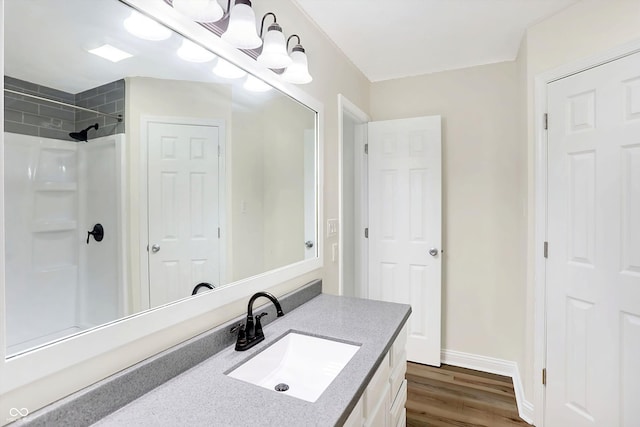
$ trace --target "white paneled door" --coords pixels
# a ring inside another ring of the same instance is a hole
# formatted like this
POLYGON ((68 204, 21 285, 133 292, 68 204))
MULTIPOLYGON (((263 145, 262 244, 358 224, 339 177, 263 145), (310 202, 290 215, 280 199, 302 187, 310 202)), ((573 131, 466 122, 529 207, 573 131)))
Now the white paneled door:
POLYGON ((547 300, 547 375, 545 427, 619 426, 624 427, 640 427, 640 58, 640 54, 635 54, 548 84, 548 252, 546 284, 547 300))
POLYGON ((220 282, 220 253, 218 233, 219 221, 219 204, 218 197, 219 127, 211 126, 150 122, 148 126, 148 162, 149 232, 149 294, 151 308, 191 295, 192 288, 200 282, 207 282, 217 286, 220 282))
POLYGON ((409 361, 440 366, 441 335, 441 116, 431 116, 407 119, 373 122, 368 125, 369 209, 369 281, 368 298, 410 304, 412 308, 407 341, 407 357, 409 361))

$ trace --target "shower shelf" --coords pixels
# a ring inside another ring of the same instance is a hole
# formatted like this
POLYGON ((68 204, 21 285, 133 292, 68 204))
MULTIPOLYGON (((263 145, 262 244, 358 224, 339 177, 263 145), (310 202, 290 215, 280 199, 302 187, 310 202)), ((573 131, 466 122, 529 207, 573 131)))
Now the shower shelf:
POLYGON ((35 183, 34 188, 35 191, 77 191, 77 183, 73 182, 64 182, 48 181, 43 182, 39 182, 35 183))
POLYGON ((51 232, 62 231, 75 230, 77 227, 77 221, 73 220, 43 220, 39 221, 35 221, 33 224, 32 231, 36 233, 45 232, 51 232))

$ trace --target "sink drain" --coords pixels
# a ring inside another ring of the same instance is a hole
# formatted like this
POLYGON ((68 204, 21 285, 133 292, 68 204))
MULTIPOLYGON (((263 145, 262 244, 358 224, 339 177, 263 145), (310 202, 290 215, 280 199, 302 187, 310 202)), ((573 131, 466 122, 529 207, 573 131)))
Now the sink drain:
POLYGON ((274 388, 276 391, 281 392, 287 391, 289 388, 289 386, 287 384, 283 383, 278 383, 274 388))

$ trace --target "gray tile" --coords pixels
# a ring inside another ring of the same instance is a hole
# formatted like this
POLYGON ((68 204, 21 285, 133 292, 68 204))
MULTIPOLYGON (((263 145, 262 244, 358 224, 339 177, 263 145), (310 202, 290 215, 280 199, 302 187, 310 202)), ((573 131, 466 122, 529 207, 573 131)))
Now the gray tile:
POLYGON ((107 103, 120 100, 124 100, 124 88, 114 90, 110 91, 105 94, 105 100, 107 103))
POLYGON ((9 108, 16 111, 21 111, 27 113, 37 114, 39 110, 37 103, 21 100, 16 99, 5 96, 5 108, 9 108))
POLYGON ((75 95, 67 92, 44 86, 39 86, 39 93, 48 98, 52 98, 58 100, 72 103, 75 103, 75 95))
POLYGON ((110 103, 98 106, 97 109, 97 110, 102 112, 105 113, 115 113, 116 111, 116 105, 115 101, 110 103))
POLYGON ((75 116, 76 121, 79 122, 83 122, 87 120, 94 120, 99 117, 97 113, 94 113, 80 110, 79 109, 75 116))
POLYGON ((47 116, 60 119, 71 121, 75 121, 75 113, 72 111, 64 110, 60 108, 52 107, 45 105, 40 105, 39 110, 39 114, 42 116, 47 116))
POLYGON ((54 129, 40 128, 39 131, 39 136, 47 138, 51 138, 65 140, 71 140, 73 139, 69 136, 69 132, 54 129))
POLYGON ((117 86, 117 81, 113 81, 115 82, 108 83, 104 85, 100 86, 96 88, 98 93, 106 93, 111 91, 117 89, 118 85, 117 86))
POLYGON ((40 85, 26 81, 8 76, 5 76, 5 86, 10 86, 30 92, 37 93, 40 85))
POLYGON ((49 117, 37 115, 32 114, 24 113, 23 118, 23 122, 26 124, 34 125, 39 127, 43 127, 51 124, 53 120, 49 117))
POLYGON ((98 94, 98 92, 97 88, 94 88, 78 93, 75 95, 76 103, 80 100, 85 100, 94 96, 98 94))
POLYGON ((116 112, 121 113, 121 114, 124 113, 125 105, 125 100, 124 99, 116 101, 116 112))
POLYGON ((86 102, 84 106, 87 108, 95 108, 106 103, 105 96, 105 94, 101 94, 88 98, 85 100, 86 102))
POLYGON ((18 123, 10 122, 4 122, 4 130, 7 132, 26 135, 39 136, 39 128, 35 126, 27 125, 18 123))
POLYGON ((10 110, 5 108, 5 112, 4 117, 5 121, 10 121, 20 123, 24 122, 23 121, 23 113, 19 111, 10 110))

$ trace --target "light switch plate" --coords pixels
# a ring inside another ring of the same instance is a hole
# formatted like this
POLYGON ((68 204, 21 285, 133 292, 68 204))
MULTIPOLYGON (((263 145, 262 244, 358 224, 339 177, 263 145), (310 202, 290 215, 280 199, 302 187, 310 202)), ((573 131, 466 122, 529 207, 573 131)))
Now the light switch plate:
POLYGON ((338 219, 328 219, 327 222, 327 237, 332 237, 337 235, 338 233, 339 223, 338 219))

